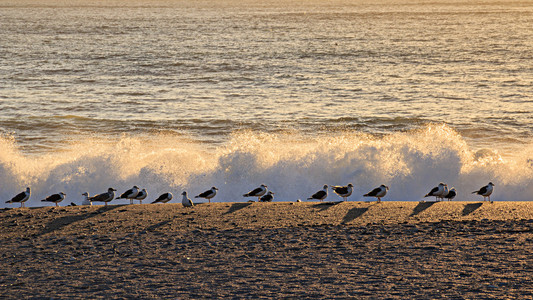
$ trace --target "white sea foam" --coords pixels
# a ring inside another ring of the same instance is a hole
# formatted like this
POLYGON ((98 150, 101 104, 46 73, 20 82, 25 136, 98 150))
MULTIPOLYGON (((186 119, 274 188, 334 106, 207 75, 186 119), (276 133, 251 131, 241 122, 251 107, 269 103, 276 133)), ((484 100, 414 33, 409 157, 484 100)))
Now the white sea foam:
MULTIPOLYGON (((276 193, 276 200, 294 200, 307 197, 321 188, 323 184, 343 185, 352 182, 356 187, 349 200, 365 200, 362 195, 383 182, 391 188, 385 200, 418 200, 441 181, 456 187, 458 194, 456 200, 481 200, 470 193, 491 181, 496 184, 493 200, 531 200, 533 192, 533 145, 528 145, 519 153, 504 156, 489 149, 473 151, 458 133, 447 125, 431 124, 417 130, 394 133, 378 137, 355 131, 337 132, 312 139, 297 133, 271 134, 248 131, 236 132, 224 145, 214 148, 177 135, 159 135, 148 138, 124 136, 119 139, 88 139, 72 143, 67 150, 39 155, 26 155, 18 147, 12 137, 0 137, 0 199, 2 208, 14 206, 3 203, 29 185, 32 189, 32 196, 27 205, 40 206, 39 200, 50 194, 62 191, 67 193, 66 203, 81 203, 83 191, 92 194, 106 191, 109 186, 122 192, 134 185, 147 188, 150 200, 167 191, 178 194, 185 189, 193 196, 215 185, 220 189, 214 201, 244 201, 243 193, 264 183, 276 193)), ((332 192, 327 200, 341 200, 332 192)), ((114 203, 128 203, 117 199, 114 203)))

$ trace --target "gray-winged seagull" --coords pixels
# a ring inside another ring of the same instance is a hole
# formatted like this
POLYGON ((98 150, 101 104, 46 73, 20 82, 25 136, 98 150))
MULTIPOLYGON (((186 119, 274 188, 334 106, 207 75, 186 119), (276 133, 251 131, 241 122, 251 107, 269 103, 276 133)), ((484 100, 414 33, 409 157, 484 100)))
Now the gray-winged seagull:
POLYGON ((322 201, 327 198, 328 194, 328 185, 324 185, 322 190, 319 191, 312 195, 311 197, 307 198, 307 200, 312 200, 314 199, 322 201))
POLYGON ((428 193, 423 197, 427 197, 434 196, 436 197, 436 201, 438 201, 444 197, 445 193, 445 186, 447 185, 441 182, 437 187, 435 187, 428 193))
POLYGON ((261 186, 243 195, 243 197, 257 197, 258 199, 259 202, 261 197, 267 193, 267 187, 265 184, 261 184, 261 186))
POLYGON ((156 200, 152 202, 152 204, 157 203, 166 203, 170 201, 173 197, 172 193, 168 192, 169 193, 165 193, 159 196, 156 200))
POLYGON ((27 186, 26 191, 20 193, 13 197, 11 200, 5 202, 8 203, 20 203, 21 205, 21 207, 25 207, 24 204, 30 197, 31 194, 30 187, 28 187, 27 186))
POLYGON ((477 194, 483 196, 484 200, 485 201, 488 196, 488 201, 492 201, 490 199, 490 195, 491 195, 493 191, 493 187, 496 186, 491 182, 489 182, 488 185, 485 186, 481 188, 477 191, 472 192, 472 194, 477 194))
POLYGON ((377 202, 381 202, 381 198, 383 198, 387 193, 387 189, 388 191, 389 187, 383 184, 378 187, 374 189, 368 193, 363 195, 365 197, 375 197, 377 198, 377 202))
POLYGON ((56 207, 60 205, 57 204, 65 199, 66 194, 62 192, 60 192, 60 193, 49 196, 45 199, 41 200, 43 202, 48 202, 55 203, 56 207))
POLYGON ((352 194, 353 190, 353 184, 350 183, 346 186, 332 186, 333 191, 341 197, 342 197, 344 201, 347 201, 347 197, 348 197, 352 194))
POLYGON ((194 197, 197 198, 204 198, 208 200, 210 204, 210 201, 211 199, 216 196, 218 190, 216 187, 212 187, 211 189, 204 192, 194 197))
POLYGON ((135 185, 130 189, 121 194, 120 196, 115 199, 128 199, 130 200, 130 204, 133 204, 133 199, 137 196, 139 192, 139 188, 135 185))
POLYGON ((104 202, 106 207, 107 205, 107 203, 113 200, 115 196, 115 193, 113 193, 117 190, 113 188, 108 188, 108 191, 105 193, 99 194, 89 198, 89 201, 94 202, 104 202))
POLYGON ((142 204, 142 200, 144 200, 147 196, 147 191, 144 187, 137 195, 134 199, 135 200, 139 200, 140 202, 140 204, 142 204))

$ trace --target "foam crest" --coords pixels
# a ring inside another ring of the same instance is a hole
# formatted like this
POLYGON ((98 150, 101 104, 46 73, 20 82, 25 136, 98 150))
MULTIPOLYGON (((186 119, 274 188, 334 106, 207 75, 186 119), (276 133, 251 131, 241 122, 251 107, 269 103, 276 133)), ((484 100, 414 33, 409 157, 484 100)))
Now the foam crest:
MULTIPOLYGON (((491 149, 472 150, 461 135, 447 125, 430 124, 417 130, 375 136, 355 131, 337 132, 312 138, 296 132, 273 134, 244 131, 234 132, 226 143, 217 147, 196 142, 186 137, 174 135, 136 136, 125 135, 117 139, 89 138, 71 143, 62 150, 39 155, 26 155, 18 148, 15 140, 9 136, 0 137, 0 206, 10 206, 3 203, 29 185, 32 189, 32 197, 27 205, 40 206, 39 200, 50 194, 62 191, 67 193, 67 202, 81 203, 81 193, 88 191, 91 195, 103 192, 110 186, 122 192, 134 185, 148 188, 150 200, 167 191, 173 192, 178 202, 181 191, 186 190, 193 196, 215 185, 220 189, 215 201, 244 201, 242 194, 264 183, 276 193, 276 199, 291 201, 306 198, 321 188, 323 184, 344 185, 351 182, 356 187, 350 200, 364 200, 363 194, 383 183, 391 188, 386 200, 421 200, 423 195, 440 182, 456 187, 458 194, 457 200, 479 200, 479 196, 469 194, 491 181, 497 184, 493 200, 530 200, 533 190, 533 144, 512 155, 504 156, 491 149)), ((331 193, 329 200, 341 199, 331 193)))

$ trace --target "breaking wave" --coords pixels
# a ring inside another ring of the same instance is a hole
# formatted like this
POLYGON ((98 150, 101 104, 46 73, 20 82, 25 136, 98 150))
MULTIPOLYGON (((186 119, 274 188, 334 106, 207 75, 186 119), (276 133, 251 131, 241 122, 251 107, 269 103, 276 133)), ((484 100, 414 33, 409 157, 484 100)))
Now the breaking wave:
MULTIPOLYGON (((163 134, 147 137, 125 135, 117 139, 89 138, 71 143, 63 150, 40 154, 25 154, 19 148, 14 138, 10 136, 0 137, 0 207, 15 206, 4 203, 27 186, 32 187, 32 196, 27 206, 42 206, 39 200, 50 194, 64 191, 67 195, 66 203, 81 203, 81 193, 87 191, 92 195, 113 187, 122 192, 134 185, 146 187, 149 193, 148 199, 153 199, 163 192, 172 191, 175 197, 172 202, 179 202, 181 191, 186 190, 193 196, 215 185, 220 189, 215 201, 244 201, 242 194, 264 182, 276 195, 276 200, 289 201, 304 199, 321 188, 323 184, 343 185, 352 182, 356 188, 349 200, 363 200, 362 194, 385 182, 391 189, 385 200, 397 200, 418 201, 431 188, 442 181, 456 187, 458 194, 457 200, 481 200, 470 192, 492 181, 496 184, 493 200, 530 200, 533 193, 533 144, 527 145, 522 151, 504 156, 491 149, 472 150, 458 132, 444 124, 429 124, 419 129, 376 136, 356 131, 337 132, 313 137, 297 133, 263 133, 251 131, 237 131, 220 147, 194 141, 184 136, 163 134)), ((329 200, 340 200, 336 195, 330 193, 329 200)), ((127 203, 116 199, 115 203, 127 203)))

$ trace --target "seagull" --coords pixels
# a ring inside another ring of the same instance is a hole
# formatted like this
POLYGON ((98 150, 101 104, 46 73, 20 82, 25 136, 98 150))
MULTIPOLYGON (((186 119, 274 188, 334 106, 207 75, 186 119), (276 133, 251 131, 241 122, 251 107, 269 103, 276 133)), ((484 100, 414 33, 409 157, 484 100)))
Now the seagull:
POLYGON ((60 205, 57 204, 65 199, 66 194, 62 192, 58 193, 60 194, 54 194, 50 196, 45 199, 41 200, 43 202, 50 202, 55 203, 56 207, 60 205))
POLYGON ((192 200, 187 197, 187 193, 185 190, 182 194, 183 196, 182 201, 182 205, 185 207, 193 207, 194 205, 192 201, 192 200))
POLYGON ((447 201, 449 201, 453 200, 456 196, 457 195, 456 191, 454 187, 452 187, 449 191, 444 197, 445 198, 449 200, 447 201))
POLYGON ((144 200, 147 196, 147 192, 145 188, 143 188, 137 195, 134 199, 135 200, 139 200, 140 202, 140 204, 142 204, 142 200, 144 200))
POLYGON ((267 186, 263 184, 261 184, 261 186, 243 195, 243 197, 258 197, 258 201, 260 201, 261 196, 265 195, 267 192, 267 186))
POLYGON ((159 196, 156 200, 152 202, 152 204, 157 203, 166 203, 170 201, 173 197, 172 193, 168 192, 169 193, 165 193, 159 196))
POLYGON ((89 198, 89 193, 87 192, 85 192, 81 195, 85 197, 84 198, 82 202, 82 205, 92 205, 92 201, 89 198))
POLYGON ((490 201, 490 195, 491 195, 493 191, 493 187, 496 186, 491 182, 489 182, 488 185, 485 186, 481 188, 477 191, 472 192, 472 194, 477 194, 483 196, 484 200, 485 201, 488 196, 488 200, 490 201))
POLYGON ((268 191, 266 195, 262 196, 259 201, 260 202, 272 202, 274 197, 274 193, 272 191, 268 191))
POLYGON ((389 187, 383 184, 378 187, 374 189, 368 193, 363 195, 365 197, 375 197, 377 198, 377 202, 381 202, 381 198, 384 197, 387 193, 387 189, 388 191, 389 187))
POLYGON ((104 202, 106 207, 108 202, 112 201, 115 195, 115 193, 113 193, 117 190, 113 188, 108 188, 108 191, 105 193, 99 194, 89 198, 87 199, 92 202, 104 202))
POLYGON ((20 203, 21 205, 21 207, 25 207, 24 204, 30 197, 31 192, 30 191, 30 187, 27 187, 25 192, 22 192, 18 194, 10 200, 5 202, 8 203, 20 203))
POLYGON ((212 187, 211 189, 204 192, 194 197, 197 198, 203 198, 208 199, 209 203, 212 198, 215 197, 218 190, 216 187, 212 187))
POLYGON ((115 199, 128 199, 130 200, 130 204, 133 204, 133 199, 135 199, 139 192, 139 188, 136 186, 132 186, 134 187, 130 189, 125 192, 115 199))
POLYGON ((444 196, 445 188, 446 184, 445 184, 441 182, 438 186, 433 188, 430 192, 425 195, 424 197, 434 196, 436 197, 436 201, 439 201, 439 198, 443 199, 441 198, 444 196))
POLYGON ((312 195, 311 197, 307 198, 307 200, 311 200, 316 199, 322 201, 327 198, 328 194, 328 185, 324 185, 322 190, 319 191, 312 195))
POLYGON ((332 186, 333 191, 337 194, 342 197, 344 201, 347 201, 347 197, 349 197, 352 193, 353 189, 353 185, 350 183, 346 186, 332 186))

